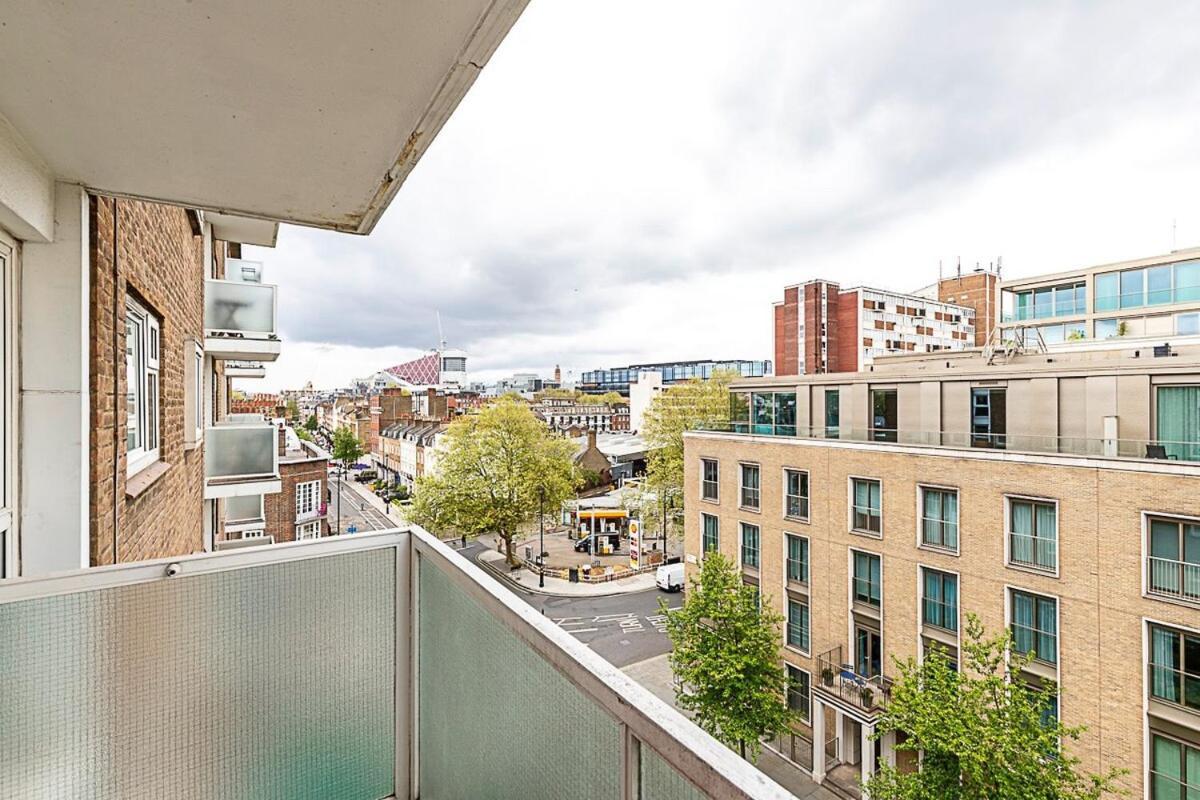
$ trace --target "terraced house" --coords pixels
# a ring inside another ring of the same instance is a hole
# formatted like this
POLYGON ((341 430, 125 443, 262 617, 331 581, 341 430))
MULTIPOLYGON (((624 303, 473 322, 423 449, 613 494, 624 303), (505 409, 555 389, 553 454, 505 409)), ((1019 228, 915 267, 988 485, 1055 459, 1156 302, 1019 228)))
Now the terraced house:
POLYGON ((280 352, 275 291, 241 246, 273 244, 280 222, 367 235, 521 13, 523 0, 436 0, 360 5, 213 0, 165 7, 150 3, 57 5, 20 0, 5 5, 0 33, 0 635, 0 798, 146 797, 407 798, 610 796, 783 798, 783 791, 427 533, 415 528, 355 536, 318 537, 320 482, 306 479, 279 512, 298 542, 215 551, 222 525, 257 521, 280 490, 278 433, 268 422, 227 415, 229 376, 258 374, 280 352), (501 691, 462 694, 478 674, 523 676, 501 691))
POLYGON ((791 701, 806 723, 773 746, 823 781, 831 781, 849 793, 883 761, 896 764, 895 740, 870 738, 888 696, 895 658, 922 657, 936 644, 956 658, 965 614, 975 612, 989 630, 1011 629, 1016 649, 1037 655, 1020 680, 1059 686, 1057 712, 1066 724, 1088 726, 1076 750, 1086 768, 1127 767, 1134 797, 1177 798, 1200 787, 1200 494, 1200 345, 1145 345, 1105 350, 1070 348, 996 356, 981 350, 881 359, 867 372, 739 381, 733 385, 733 424, 729 430, 690 433, 686 438, 686 551, 691 570, 710 551, 723 552, 786 618, 781 654, 791 678, 791 701))

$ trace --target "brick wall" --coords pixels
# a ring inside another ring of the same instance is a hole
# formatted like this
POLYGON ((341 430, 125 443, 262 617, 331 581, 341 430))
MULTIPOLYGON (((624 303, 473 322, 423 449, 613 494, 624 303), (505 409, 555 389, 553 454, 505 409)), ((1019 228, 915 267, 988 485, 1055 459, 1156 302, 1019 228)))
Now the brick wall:
POLYGON ((1006 626, 1006 589, 1013 587, 1058 598, 1061 713, 1064 724, 1088 726, 1081 740, 1070 747, 1086 769, 1099 772, 1113 765, 1131 770, 1124 782, 1135 797, 1142 797, 1145 676, 1142 646, 1145 618, 1173 625, 1199 627, 1200 611, 1193 607, 1143 596, 1143 512, 1200 517, 1200 494, 1195 476, 1155 474, 1115 469, 956 457, 952 450, 935 456, 799 440, 759 443, 742 438, 689 435, 685 441, 685 551, 699 554, 701 511, 719 516, 720 552, 738 562, 738 522, 760 525, 762 596, 785 613, 784 532, 809 537, 811 646, 808 655, 783 647, 782 659, 808 671, 817 684, 815 656, 835 646, 850 648, 849 553, 853 548, 882 555, 882 625, 885 674, 896 675, 890 658, 916 657, 919 637, 919 571, 923 566, 959 574, 960 627, 967 611, 977 613, 991 633, 1006 626), (1058 576, 1043 574, 1005 565, 1005 495, 1046 496, 1058 502, 1058 576), (959 492, 959 551, 955 554, 918 546, 918 485, 953 487, 959 492), (863 535, 849 531, 849 482, 852 475, 882 480, 882 537, 863 535), (784 519, 782 485, 784 467, 810 472, 810 514, 807 522, 784 519), (738 509, 738 461, 758 462, 762 471, 760 511, 738 509), (719 502, 699 499, 701 457, 719 461, 719 502))
MULTIPOLYGON (((264 501, 265 523, 265 535, 274 536, 275 543, 295 540, 296 516, 296 485, 302 483, 317 480, 321 481, 318 503, 326 501, 327 491, 329 490, 328 463, 324 458, 311 460, 288 462, 280 461, 280 472, 282 489, 279 493, 266 495, 264 501)), ((321 536, 329 535, 330 529, 327 521, 323 521, 321 536)))
POLYGON ((789 287, 785 289, 783 303, 774 307, 774 357, 775 375, 799 375, 799 349, 801 345, 798 339, 799 329, 799 307, 800 287, 789 287))
POLYGON ((830 317, 829 332, 829 345, 830 357, 829 372, 851 372, 859 370, 861 366, 862 338, 859 326, 859 310, 862 300, 860 291, 832 291, 829 300, 830 317))
POLYGON ((975 330, 973 346, 982 346, 986 344, 989 333, 999 322, 999 310, 998 277, 992 272, 974 272, 966 275, 941 279, 938 285, 938 299, 943 302, 967 306, 975 309, 975 330))
MULTIPOLYGON (((198 552, 203 549, 203 446, 187 450, 184 441, 184 368, 189 340, 203 338, 204 269, 202 240, 185 208, 93 195, 90 206, 91 342, 89 354, 91 409, 90 537, 92 566, 198 552), (148 468, 160 474, 134 497, 126 475, 125 440, 125 301, 130 293, 161 319, 160 372, 160 466, 148 468)), ((222 247, 213 246, 223 264, 222 247)))

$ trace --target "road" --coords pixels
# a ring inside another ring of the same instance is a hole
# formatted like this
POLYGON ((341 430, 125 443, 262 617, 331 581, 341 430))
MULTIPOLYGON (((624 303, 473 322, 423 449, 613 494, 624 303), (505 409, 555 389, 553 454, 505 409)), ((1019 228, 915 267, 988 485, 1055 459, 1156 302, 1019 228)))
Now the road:
MULTIPOLYGON (((680 594, 667 594, 655 589, 616 595, 592 597, 565 597, 529 592, 504 581, 504 585, 565 630, 616 666, 621 667, 668 652, 670 647, 659 605, 659 599, 667 599, 670 608, 678 608, 682 602, 680 594)), ((474 541, 459 552, 472 560, 487 547, 474 541)))
POLYGON ((373 507, 360 493, 358 485, 354 483, 352 478, 340 481, 332 473, 329 478, 329 484, 334 493, 329 509, 328 517, 331 528, 336 530, 338 523, 338 506, 340 493, 341 513, 340 523, 342 531, 346 531, 352 523, 356 526, 358 532, 381 530, 398 527, 399 521, 373 507))

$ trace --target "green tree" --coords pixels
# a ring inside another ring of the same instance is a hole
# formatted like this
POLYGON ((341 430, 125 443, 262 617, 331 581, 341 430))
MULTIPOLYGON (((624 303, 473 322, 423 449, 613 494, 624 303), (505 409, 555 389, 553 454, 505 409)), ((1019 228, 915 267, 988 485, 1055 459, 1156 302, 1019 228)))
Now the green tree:
POLYGON ((293 398, 289 398, 286 404, 287 418, 294 421, 299 420, 300 412, 297 401, 293 398))
POLYGON ((1051 682, 1039 689, 1014 677, 1032 660, 1033 654, 1018 655, 1012 649, 1011 634, 1007 632, 988 639, 976 615, 968 614, 963 641, 961 670, 956 671, 940 649, 928 654, 920 665, 911 659, 898 663, 900 678, 893 687, 888 705, 876 727, 876 736, 903 731, 906 735, 895 749, 922 753, 920 771, 901 773, 885 764, 867 783, 868 794, 875 800, 1091 800, 1125 792, 1114 785, 1122 770, 1113 769, 1104 775, 1080 773, 1078 760, 1064 746, 1078 740, 1084 728, 1063 726, 1054 712, 1057 689, 1051 682))
POLYGON ((718 371, 708 380, 693 379, 669 388, 657 395, 646 411, 640 433, 650 448, 647 460, 647 484, 657 492, 681 492, 683 487, 684 457, 683 433, 704 426, 720 426, 728 423, 730 418, 729 384, 738 376, 734 371, 718 371))
POLYGON ((690 712, 698 725, 741 755, 756 760, 760 751, 760 740, 783 733, 793 720, 784 695, 786 676, 779 657, 782 616, 772 610, 765 599, 760 610, 757 589, 744 584, 733 563, 716 552, 705 556, 698 581, 694 577, 682 608, 668 612, 666 602, 659 600, 673 648, 669 661, 681 685, 676 688, 677 705, 690 712))
POLYGON ((304 441, 313 442, 314 440, 313 436, 311 432, 305 428, 297 428, 296 431, 298 438, 304 441))
POLYGON ((356 462, 365 453, 363 444, 348 426, 341 426, 333 434, 333 458, 346 467, 356 462))
POLYGON ((610 406, 623 403, 629 403, 628 399, 623 396, 619 393, 615 391, 609 391, 595 398, 595 402, 610 406))
POLYGON ((554 434, 533 413, 525 401, 504 396, 476 414, 459 417, 447 428, 445 448, 436 473, 418 479, 411 516, 416 523, 432 530, 453 528, 471 537, 494 532, 504 541, 508 563, 517 563, 512 541, 521 525, 535 519, 539 508, 539 489, 544 490, 543 508, 550 512, 571 496, 581 480, 574 462, 574 444, 554 434))
POLYGON ((310 414, 304 423, 303 427, 309 431, 315 431, 318 427, 317 419, 315 414, 310 414))

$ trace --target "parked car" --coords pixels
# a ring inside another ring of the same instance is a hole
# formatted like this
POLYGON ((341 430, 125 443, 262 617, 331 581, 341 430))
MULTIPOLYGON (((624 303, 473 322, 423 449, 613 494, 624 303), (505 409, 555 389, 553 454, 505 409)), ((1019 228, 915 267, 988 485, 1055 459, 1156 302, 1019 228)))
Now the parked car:
POLYGON ((675 563, 658 567, 656 571, 655 582, 659 589, 669 592, 676 592, 680 591, 684 588, 685 576, 684 564, 680 563, 675 563))
MULTIPOLYGON (((601 533, 594 535, 596 541, 595 552, 600 554, 603 544, 607 541, 614 552, 619 549, 620 541, 619 533, 601 533)), ((574 550, 579 553, 592 552, 592 547, 591 542, 592 536, 586 536, 576 542, 574 546, 574 550)))
POLYGON ((354 481, 361 483, 371 482, 377 479, 378 477, 377 471, 368 469, 360 472, 354 476, 354 481))

